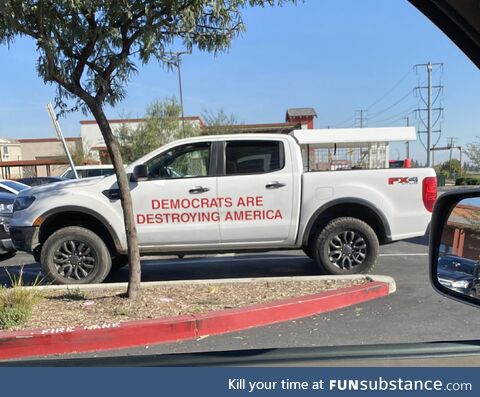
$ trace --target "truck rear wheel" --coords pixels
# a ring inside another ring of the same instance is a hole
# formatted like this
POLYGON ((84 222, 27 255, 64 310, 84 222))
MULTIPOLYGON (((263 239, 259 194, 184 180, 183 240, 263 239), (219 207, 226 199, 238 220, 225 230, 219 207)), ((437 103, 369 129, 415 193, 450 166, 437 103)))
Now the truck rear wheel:
POLYGON ((82 227, 72 226, 63 228, 55 232, 46 240, 42 248, 40 259, 42 269, 46 276, 56 284, 79 284, 100 283, 105 279, 111 268, 111 257, 107 246, 99 236, 90 230, 82 227))
POLYGON ((313 251, 317 264, 321 270, 328 274, 336 275, 349 274, 357 274, 366 273, 372 269, 376 262, 378 256, 379 246, 378 238, 372 228, 366 223, 356 218, 348 217, 332 219, 318 234, 313 243, 313 251))

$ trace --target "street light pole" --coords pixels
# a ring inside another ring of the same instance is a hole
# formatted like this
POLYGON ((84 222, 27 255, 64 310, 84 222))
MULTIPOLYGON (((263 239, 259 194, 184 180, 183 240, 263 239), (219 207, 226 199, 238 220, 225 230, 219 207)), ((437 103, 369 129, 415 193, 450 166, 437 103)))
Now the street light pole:
POLYGON ((188 54, 192 53, 190 52, 192 51, 185 51, 181 52, 174 52, 170 53, 176 58, 175 64, 177 68, 178 79, 179 89, 179 93, 181 110, 182 132, 182 137, 185 138, 185 129, 184 116, 183 95, 182 87, 181 70, 181 55, 188 54))
POLYGON ((179 91, 181 109, 182 125, 182 137, 185 138, 185 131, 184 116, 183 95, 182 91, 181 70, 181 61, 180 54, 177 54, 177 69, 178 73, 179 91))

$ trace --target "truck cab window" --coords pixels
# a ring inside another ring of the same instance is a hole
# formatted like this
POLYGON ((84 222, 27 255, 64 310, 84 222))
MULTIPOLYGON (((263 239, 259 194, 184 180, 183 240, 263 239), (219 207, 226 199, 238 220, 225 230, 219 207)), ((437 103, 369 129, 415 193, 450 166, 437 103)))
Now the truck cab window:
POLYGON ((279 170, 284 167, 284 152, 283 143, 279 141, 256 141, 238 141, 228 142, 226 146, 226 162, 225 167, 227 175, 252 174, 267 173, 279 170))
POLYGON ((210 153, 211 146, 209 142, 203 143, 185 145, 179 146, 162 153, 158 156, 147 162, 149 173, 149 178, 154 179, 171 179, 184 178, 205 177, 209 175, 210 153))

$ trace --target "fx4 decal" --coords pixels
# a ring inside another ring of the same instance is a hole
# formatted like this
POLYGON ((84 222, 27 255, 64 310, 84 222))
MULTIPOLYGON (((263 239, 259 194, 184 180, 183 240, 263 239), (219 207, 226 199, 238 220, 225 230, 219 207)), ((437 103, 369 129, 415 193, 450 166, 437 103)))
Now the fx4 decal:
POLYGON ((390 185, 395 184, 417 184, 418 182, 418 178, 416 177, 391 177, 387 180, 390 185))

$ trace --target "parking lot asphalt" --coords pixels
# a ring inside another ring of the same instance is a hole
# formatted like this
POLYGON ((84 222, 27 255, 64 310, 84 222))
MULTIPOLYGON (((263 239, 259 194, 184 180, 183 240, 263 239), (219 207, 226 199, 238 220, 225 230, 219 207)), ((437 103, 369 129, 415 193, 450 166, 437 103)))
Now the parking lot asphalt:
MULTIPOLYGON (((148 257, 142 260, 142 281, 209 279, 254 277, 275 277, 305 275, 317 275, 321 274, 314 262, 304 255, 303 251, 277 251, 261 254, 232 254, 205 256, 187 256, 182 259, 175 257, 148 257)), ((32 283, 37 276, 41 276, 40 264, 35 263, 32 256, 24 253, 18 253, 16 256, 0 263, 0 283, 8 286, 9 280, 7 272, 1 270, 2 266, 12 274, 18 274, 22 265, 25 283, 32 283)), ((427 252, 427 239, 425 237, 381 246, 381 258, 395 257, 399 255, 406 255, 425 256, 427 252)), ((128 266, 116 272, 111 273, 104 282, 123 282, 128 281, 128 266)), ((377 273, 378 266, 371 273, 377 273)), ((380 260, 378 265, 383 266, 380 260)))
MULTIPOLYGON (((155 354, 263 348, 353 345, 478 339, 480 335, 480 312, 475 308, 442 297, 431 288, 428 278, 427 247, 425 238, 404 241, 382 246, 378 264, 372 273, 392 276, 397 284, 397 290, 393 295, 373 301, 325 314, 239 332, 203 338, 198 340, 98 353, 94 356, 104 356, 142 354, 155 354)), ((143 280, 160 280, 302 275, 319 274, 313 262, 299 251, 285 251, 265 254, 203 257, 199 258, 189 257, 182 259, 149 259, 142 262, 143 280)), ((39 270, 38 264, 31 264, 31 257, 19 255, 3 264, 10 266, 10 270, 16 272, 18 268, 14 265, 22 261, 29 264, 24 267, 28 277, 33 277, 39 270)), ((125 281, 129 275, 126 269, 109 278, 109 281, 125 281)), ((77 354, 68 357, 85 357, 93 354, 77 354)))

